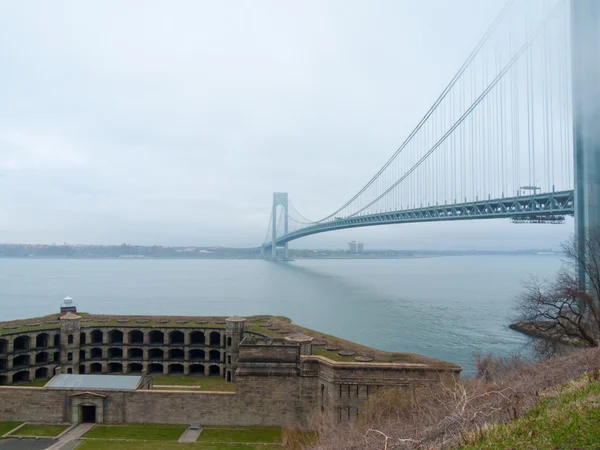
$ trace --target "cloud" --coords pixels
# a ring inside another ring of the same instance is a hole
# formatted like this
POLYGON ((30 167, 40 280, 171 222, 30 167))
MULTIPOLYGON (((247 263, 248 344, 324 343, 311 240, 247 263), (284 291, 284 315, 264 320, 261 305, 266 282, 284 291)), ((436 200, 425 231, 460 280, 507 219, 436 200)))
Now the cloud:
POLYGON ((12 128, 0 127, 0 171, 54 170, 75 169, 85 167, 86 163, 86 154, 64 134, 52 129, 41 129, 34 127, 12 128))

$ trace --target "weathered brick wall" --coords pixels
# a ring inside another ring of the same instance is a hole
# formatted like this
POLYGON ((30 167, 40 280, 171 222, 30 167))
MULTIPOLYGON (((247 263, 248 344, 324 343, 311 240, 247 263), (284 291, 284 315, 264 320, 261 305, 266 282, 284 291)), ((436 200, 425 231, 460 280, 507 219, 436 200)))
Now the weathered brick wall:
MULTIPOLYGON (((104 404, 104 421, 108 423, 169 423, 178 424, 199 423, 206 425, 280 426, 300 423, 305 412, 301 405, 297 380, 288 380, 278 383, 273 380, 267 382, 263 378, 247 382, 244 393, 219 393, 163 391, 97 391, 106 397, 104 404)), ((72 415, 70 404, 70 396, 78 391, 32 388, 4 387, 0 389, 0 421, 14 420, 50 422, 70 422, 72 415)))
POLYGON ((62 422, 67 420, 66 415, 66 407, 67 396, 64 391, 57 391, 34 388, 2 387, 0 390, 0 421, 21 421, 62 422))
POLYGON ((239 410, 237 398, 237 394, 231 393, 181 392, 167 391, 136 391, 123 393, 125 421, 133 423, 171 423, 176 424, 199 423, 205 425, 243 425, 250 421, 251 411, 239 410))

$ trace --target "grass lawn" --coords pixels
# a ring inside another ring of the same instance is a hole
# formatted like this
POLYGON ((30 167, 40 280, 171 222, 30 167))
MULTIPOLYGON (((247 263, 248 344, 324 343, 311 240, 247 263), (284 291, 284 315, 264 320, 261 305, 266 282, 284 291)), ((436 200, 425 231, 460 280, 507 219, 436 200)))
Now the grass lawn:
MULTIPOLYGON (((216 391, 235 392, 235 384, 230 382, 226 382, 223 378, 219 377, 197 376, 191 375, 187 376, 175 375, 160 375, 152 377, 154 385, 165 385, 172 386, 176 385, 185 386, 199 386, 198 391, 216 391)), ((154 387, 153 389, 160 390, 161 388, 154 387)))
POLYGON ((1 436, 16 428, 18 426, 22 424, 22 422, 0 422, 0 436, 1 436))
POLYGON ((84 434, 83 438, 112 439, 152 440, 170 441, 178 440, 187 427, 183 425, 145 424, 125 424, 121 425, 95 425, 91 430, 84 434))
POLYGON ((204 428, 197 442, 214 442, 257 443, 281 443, 281 429, 274 427, 264 427, 232 428, 223 427, 221 428, 204 428))
POLYGON ((492 426, 475 442, 460 448, 466 450, 485 450, 508 449, 531 450, 576 449, 594 449, 599 448, 600 438, 600 382, 594 382, 574 390, 567 385, 563 393, 553 398, 545 399, 529 411, 521 418, 505 424, 497 424, 492 426))
POLYGON ((281 449, 281 445, 239 444, 180 444, 176 442, 154 441, 156 442, 140 441, 118 441, 86 440, 77 446, 77 450, 183 450, 274 450, 281 449))
POLYGON ((326 357, 327 358, 336 361, 352 362, 356 362, 355 356, 342 356, 337 353, 341 350, 331 351, 327 351, 323 349, 325 348, 314 346, 312 350, 312 354, 326 357))
POLYGON ((27 424, 19 429, 16 433, 12 434, 12 436, 25 436, 48 437, 55 437, 57 436, 69 427, 69 425, 45 425, 27 424))
POLYGON ((41 379, 33 381, 18 384, 19 387, 42 387, 46 385, 50 380, 51 379, 41 379))

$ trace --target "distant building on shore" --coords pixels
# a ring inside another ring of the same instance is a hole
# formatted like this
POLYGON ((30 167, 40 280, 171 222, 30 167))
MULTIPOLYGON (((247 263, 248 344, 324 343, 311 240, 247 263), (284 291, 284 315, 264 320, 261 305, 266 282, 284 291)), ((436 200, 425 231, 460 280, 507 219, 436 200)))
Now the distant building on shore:
POLYGON ((363 253, 364 249, 364 243, 357 243, 356 241, 352 241, 348 243, 348 253, 354 254, 359 253, 363 253))

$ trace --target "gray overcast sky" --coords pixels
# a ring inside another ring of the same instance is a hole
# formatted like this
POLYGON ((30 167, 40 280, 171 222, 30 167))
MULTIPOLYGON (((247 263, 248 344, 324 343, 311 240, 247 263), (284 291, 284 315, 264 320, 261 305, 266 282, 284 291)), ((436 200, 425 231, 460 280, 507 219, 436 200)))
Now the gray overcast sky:
MULTIPOLYGON (((504 0, 282 1, 102 1, 0 1, 0 242, 56 243, 115 243, 256 246, 264 240, 273 191, 287 191, 295 206, 310 219, 317 219, 335 210, 369 180, 405 138, 456 71, 504 4, 504 0)), ((562 226, 516 226, 504 221, 467 222, 378 227, 323 234, 295 242, 294 247, 343 247, 348 240, 363 240, 367 247, 420 248, 504 248, 555 247, 572 232, 572 222, 562 226)))

